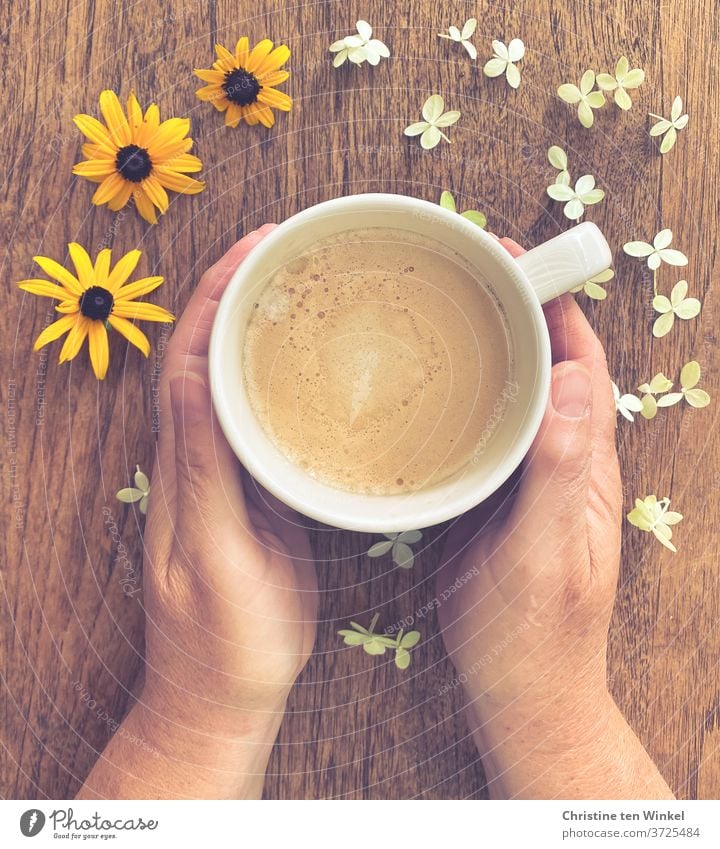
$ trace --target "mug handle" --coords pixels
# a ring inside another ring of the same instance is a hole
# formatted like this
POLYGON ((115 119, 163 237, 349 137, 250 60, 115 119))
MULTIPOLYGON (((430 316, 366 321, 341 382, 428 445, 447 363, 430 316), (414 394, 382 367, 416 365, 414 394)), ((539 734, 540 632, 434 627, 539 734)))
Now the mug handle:
POLYGON ((517 257, 516 261, 530 282, 541 304, 545 303, 578 286, 609 268, 612 262, 612 254, 608 244, 598 227, 593 222, 583 222, 517 257))

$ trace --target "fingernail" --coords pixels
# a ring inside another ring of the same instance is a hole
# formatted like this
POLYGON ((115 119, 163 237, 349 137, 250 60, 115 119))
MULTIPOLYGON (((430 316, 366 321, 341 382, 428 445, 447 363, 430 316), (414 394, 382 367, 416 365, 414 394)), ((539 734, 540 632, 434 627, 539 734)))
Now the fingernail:
POLYGON ((592 397, 590 376, 586 369, 579 367, 567 368, 558 373, 553 375, 552 386, 552 400, 554 409, 560 414, 569 418, 581 418, 589 412, 592 397))

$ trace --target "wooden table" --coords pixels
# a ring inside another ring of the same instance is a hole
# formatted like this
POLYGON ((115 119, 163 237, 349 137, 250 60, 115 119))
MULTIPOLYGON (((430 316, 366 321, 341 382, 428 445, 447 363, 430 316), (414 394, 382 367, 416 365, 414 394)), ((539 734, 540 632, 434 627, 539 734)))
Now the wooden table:
MULTIPOLYGON (((719 20, 713 0, 487 3, 434 2, 293 5, 182 1, 61 4, 52 0, 3 10, 5 118, 1 141, 6 182, 0 205, 7 241, 2 268, 9 304, 3 312, 4 507, 3 726, 3 795, 9 797, 72 797, 136 692, 143 648, 141 603, 120 586, 128 568, 140 568, 142 522, 113 497, 137 462, 147 469, 153 454, 152 387, 161 358, 158 334, 149 361, 114 340, 110 377, 98 385, 84 354, 69 367, 56 364, 58 347, 32 354, 32 341, 47 320, 47 303, 16 292, 13 282, 32 275, 34 253, 64 258, 67 242, 143 249, 145 269, 158 268, 167 280, 161 301, 181 311, 203 270, 244 232, 333 196, 371 190, 400 192, 436 201, 442 189, 453 189, 462 207, 483 209, 493 230, 531 246, 567 227, 559 206, 544 194, 553 176, 545 151, 556 142, 569 152, 573 174, 594 173, 609 196, 588 215, 604 229, 617 257, 606 303, 579 299, 606 345, 615 380, 626 392, 662 369, 675 380, 684 361, 699 359, 706 388, 718 395, 717 300, 710 287, 720 271, 717 245, 719 84, 716 70, 719 20), (90 206, 91 185, 70 175, 82 141, 71 120, 75 112, 97 113, 97 96, 105 86, 160 103, 164 115, 190 115, 208 187, 198 198, 177 198, 157 227, 147 227, 131 210, 121 216, 90 206), (207 66, 215 40, 231 44, 244 33, 290 43, 294 108, 272 131, 243 127, 229 132, 211 108, 195 100, 191 68, 207 66), (652 340, 651 281, 641 262, 621 255, 620 246, 629 239, 649 239, 664 226, 691 258, 686 276, 664 268, 658 281, 664 292, 682 275, 705 303, 700 319, 679 323, 666 339, 652 340), (622 53, 648 73, 630 114, 607 104, 589 132, 554 94, 560 82, 577 82, 586 67, 609 71, 622 53), (327 45, 352 31, 356 15, 368 18, 394 55, 377 67, 331 67, 327 45), (447 143, 428 154, 401 133, 433 91, 464 113, 447 143), (491 38, 518 36, 528 45, 519 92, 481 74, 491 38), (648 111, 666 113, 679 92, 692 116, 674 151, 662 158, 648 135, 648 111), (474 14, 478 17, 479 63, 435 33, 474 14)), ((382 623, 399 620, 432 599, 437 547, 426 548, 409 573, 363 556, 373 537, 318 529, 313 536, 323 591, 317 651, 296 690, 270 768, 266 792, 270 797, 483 797, 483 771, 459 710, 459 690, 437 694, 453 675, 432 613, 419 622, 424 637, 406 674, 357 650, 340 651, 336 627, 379 611, 382 623)), ((718 452, 715 404, 702 412, 679 406, 617 429, 629 508, 635 495, 669 494, 686 519, 677 531, 678 555, 664 551, 651 537, 626 526, 623 570, 610 647, 611 689, 669 782, 681 797, 717 798, 720 791, 720 587, 716 507, 718 452)))

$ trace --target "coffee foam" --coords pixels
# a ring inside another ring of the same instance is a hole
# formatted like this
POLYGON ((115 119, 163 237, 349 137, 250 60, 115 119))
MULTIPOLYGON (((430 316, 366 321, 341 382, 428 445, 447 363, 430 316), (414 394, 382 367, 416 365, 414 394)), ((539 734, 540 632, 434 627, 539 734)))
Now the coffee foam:
POLYGON ((499 307, 487 286, 472 273, 462 259, 437 242, 394 228, 370 228, 342 233, 319 243, 275 272, 255 303, 248 325, 243 351, 243 370, 251 406, 264 430, 286 456, 313 476, 341 489, 376 494, 407 492, 430 486, 456 473, 471 460, 491 418, 497 422, 498 403, 511 376, 511 358, 507 330, 499 307))

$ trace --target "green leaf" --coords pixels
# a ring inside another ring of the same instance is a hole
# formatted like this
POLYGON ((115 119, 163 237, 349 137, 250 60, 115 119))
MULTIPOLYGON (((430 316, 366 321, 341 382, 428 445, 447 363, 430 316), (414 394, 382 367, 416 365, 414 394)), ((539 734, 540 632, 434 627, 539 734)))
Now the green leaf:
POLYGON ((411 544, 420 541, 422 538, 422 532, 419 530, 412 530, 410 531, 405 531, 399 534, 397 538, 397 542, 409 543, 411 544))
POLYGON ((124 503, 133 503, 139 501, 144 495, 143 491, 132 487, 122 489, 116 493, 116 499, 124 503))
POLYGON ((683 389, 690 389, 696 386, 700 379, 701 373, 700 367, 698 361, 690 361, 682 368, 680 376, 680 382, 683 389))
POLYGON ((139 466, 136 466, 136 471, 134 477, 135 486, 144 492, 148 492, 150 484, 149 480, 146 474, 140 470, 139 466))
POLYGON ((393 560, 398 567, 408 569, 413 566, 414 558, 414 554, 409 545, 399 542, 393 546, 393 560))
POLYGON ((664 395, 657 400, 657 407, 668 407, 672 406, 682 400, 683 396, 683 392, 677 392, 664 395))
POLYGON ((373 656, 383 655, 386 651, 387 645, 382 643, 376 639, 371 639, 363 644, 363 648, 366 653, 373 656))
POLYGON ((400 641, 400 647, 407 649, 411 648, 418 644, 421 638, 421 633, 418 631, 410 631, 403 636, 400 641))
POLYGON ((585 284, 583 288, 587 296, 594 300, 603 300, 607 298, 607 293, 605 289, 597 283, 589 279, 585 284))
POLYGON ((439 205, 443 208, 447 209, 453 212, 456 212, 456 204, 452 194, 448 190, 444 190, 441 195, 439 205))
POLYGON ((642 405, 641 414, 644 418, 649 420, 655 417, 657 413, 657 402, 653 395, 647 394, 642 397, 642 405))
POLYGON ((673 382, 668 379, 662 372, 660 372, 652 378, 649 387, 650 391, 655 394, 666 392, 672 388, 673 382))
POLYGON ((485 228, 487 224, 487 219, 485 215, 481 212, 474 210, 468 210, 460 214, 461 216, 469 220, 481 228, 485 228))
POLYGON ((376 543, 369 549, 367 553, 369 557, 374 558, 382 556, 391 550, 394 544, 394 540, 387 540, 376 543))
POLYGON ((342 630, 337 633, 344 637, 344 644, 351 646, 356 646, 362 644, 369 639, 367 636, 354 631, 350 631, 342 630))
POLYGON ((552 145, 548 150, 548 159, 551 165, 558 170, 563 171, 567 170, 567 166, 568 162, 566 153, 563 149, 556 145, 552 145))
POLYGON ((653 324, 652 332, 654 337, 660 338, 666 335, 673 327, 675 316, 673 312, 668 312, 660 315, 653 324))
POLYGON ((410 664, 410 653, 404 648, 401 647, 396 650, 395 659, 395 663, 398 669, 404 670, 408 668, 410 664))
POLYGON ((694 408, 703 408, 709 405, 711 399, 709 395, 705 390, 694 388, 686 391, 685 396, 686 401, 694 408))

